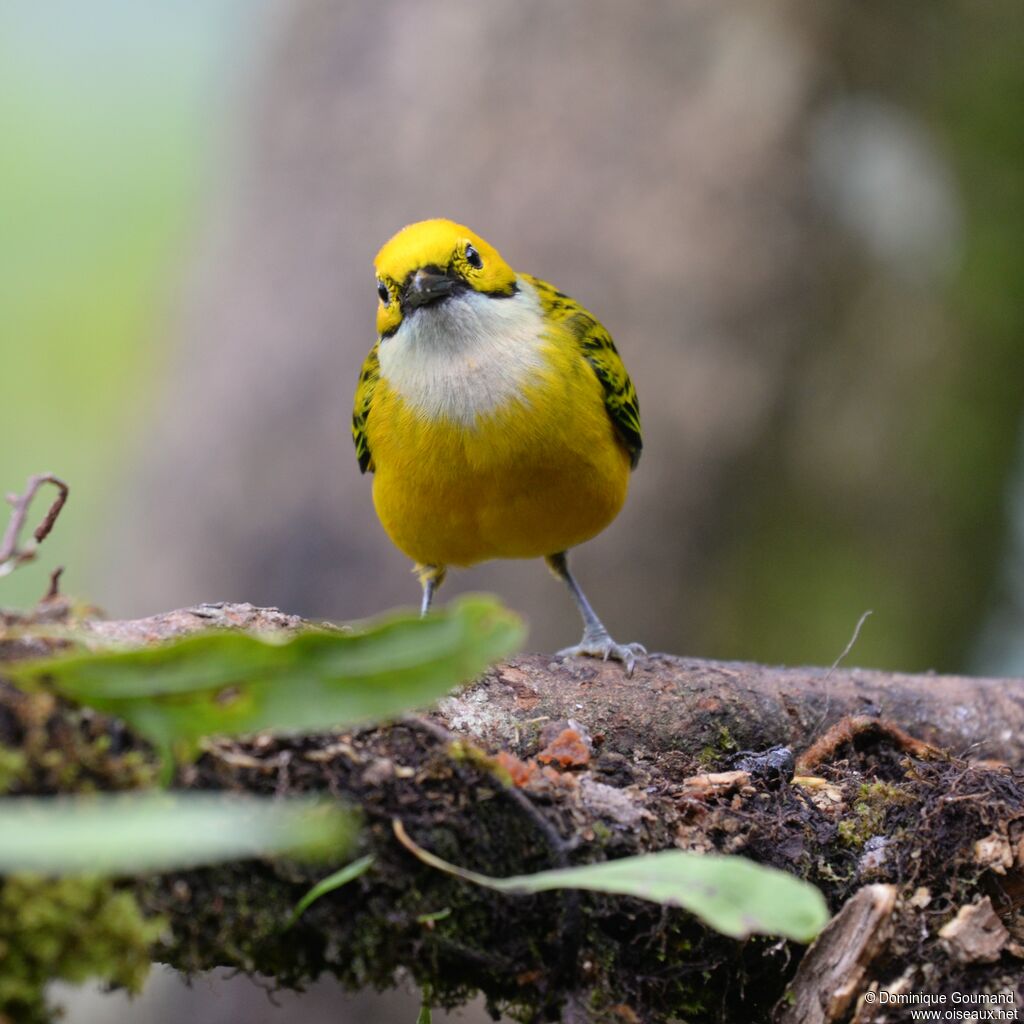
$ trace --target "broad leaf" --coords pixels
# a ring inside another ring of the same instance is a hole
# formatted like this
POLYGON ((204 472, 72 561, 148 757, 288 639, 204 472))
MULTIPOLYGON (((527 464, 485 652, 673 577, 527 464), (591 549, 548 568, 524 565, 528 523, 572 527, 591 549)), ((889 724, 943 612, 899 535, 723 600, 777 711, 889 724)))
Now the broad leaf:
POLYGON ((754 933, 783 936, 802 943, 810 942, 830 919, 823 895, 815 887, 786 873, 740 857, 667 851, 616 860, 499 879, 469 871, 451 864, 415 844, 397 819, 393 824, 397 838, 424 863, 478 885, 511 894, 522 895, 564 888, 631 896, 689 910, 709 926, 726 935, 742 938, 754 933))
POLYGON ((405 613, 351 632, 315 628, 285 640, 262 638, 239 632, 215 631, 144 649, 83 654, 13 665, 6 671, 23 687, 49 686, 67 699, 119 716, 161 750, 190 755, 203 736, 247 734, 270 729, 284 733, 321 730, 384 719, 430 704, 459 683, 472 679, 492 662, 516 649, 524 635, 521 621, 491 598, 477 596, 461 598, 447 611, 421 618, 405 613))
POLYGON ((305 799, 278 800, 224 795, 151 793, 64 798, 13 798, 0 801, 0 873, 32 871, 47 874, 91 874, 114 875, 187 868, 219 862, 282 854, 311 857, 344 855, 357 832, 353 816, 335 804, 305 799))

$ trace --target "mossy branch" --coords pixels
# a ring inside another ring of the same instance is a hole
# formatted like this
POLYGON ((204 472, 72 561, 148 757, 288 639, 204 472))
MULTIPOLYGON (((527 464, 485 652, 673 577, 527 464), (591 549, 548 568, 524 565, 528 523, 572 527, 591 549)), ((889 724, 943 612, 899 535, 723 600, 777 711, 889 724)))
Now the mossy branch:
MULTIPOLYGON (((464 868, 498 877, 668 848, 740 853, 813 881, 837 910, 865 884, 893 884, 898 892, 883 942, 857 961, 856 991, 911 970, 938 990, 993 991, 1022 975, 1014 928, 1021 924, 1011 890, 1024 879, 1024 788, 1010 766, 1024 764, 1024 681, 815 669, 783 669, 655 655, 640 662, 631 680, 615 665, 526 654, 496 667, 426 717, 340 734, 209 741, 199 762, 178 773, 177 787, 269 793, 330 793, 361 809, 363 854, 375 857, 370 870, 313 903, 290 929, 295 904, 330 869, 278 861, 240 864, 132 881, 140 907, 170 924, 153 955, 187 971, 228 964, 295 986, 328 972, 352 986, 389 985, 402 968, 430 987, 438 1004, 453 1005, 481 989, 492 1005, 525 1020, 767 1020, 784 1010, 790 981, 803 999, 814 998, 815 978, 800 977, 801 947, 757 937, 741 944, 705 930, 689 915, 632 899, 562 892, 520 897, 485 891, 428 868, 395 842, 391 823, 398 818, 419 845, 464 868), (937 933, 948 916, 984 895, 990 896, 1009 929, 995 961, 982 965, 957 961, 937 933), (750 755, 782 743, 799 758, 796 779, 787 752, 750 755)), ((114 721, 0 684, 0 731, 7 788, 14 792, 128 788, 151 781, 145 746, 114 721)), ((137 621, 61 620, 50 603, 44 630, 10 614, 2 620, 0 659, 34 657, 67 643, 54 623, 101 649, 115 643, 147 644, 210 627, 296 632, 302 619, 248 605, 205 605, 137 621)))

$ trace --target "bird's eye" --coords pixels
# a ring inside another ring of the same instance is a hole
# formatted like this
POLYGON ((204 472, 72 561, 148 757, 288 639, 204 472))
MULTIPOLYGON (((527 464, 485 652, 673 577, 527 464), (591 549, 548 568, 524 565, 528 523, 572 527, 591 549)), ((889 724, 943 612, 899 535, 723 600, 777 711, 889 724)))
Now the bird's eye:
POLYGON ((483 263, 481 256, 478 252, 472 245, 467 243, 465 250, 465 259, 470 266, 476 269, 482 269, 483 263))
POLYGON ((382 280, 377 280, 377 292, 382 303, 386 306, 389 304, 390 298, 390 293, 386 284, 382 280))

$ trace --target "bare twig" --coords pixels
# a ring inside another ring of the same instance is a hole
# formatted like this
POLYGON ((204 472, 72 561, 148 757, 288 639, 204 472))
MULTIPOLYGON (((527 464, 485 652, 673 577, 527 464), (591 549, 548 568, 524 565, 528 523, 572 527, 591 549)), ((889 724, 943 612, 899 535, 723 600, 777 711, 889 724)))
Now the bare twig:
POLYGON ((69 492, 68 485, 51 473, 30 476, 24 495, 11 494, 6 497, 13 509, 10 519, 0 544, 0 576, 6 575, 22 564, 34 559, 38 545, 49 535, 67 499, 69 492), (46 484, 51 484, 58 489, 58 494, 50 506, 45 516, 33 532, 34 542, 25 547, 19 547, 19 538, 24 527, 30 506, 37 493, 46 484))
POLYGON ((840 664, 850 652, 857 641, 862 628, 867 618, 873 614, 873 610, 866 610, 861 616, 858 621, 851 637, 847 644, 832 664, 821 682, 825 683, 840 664))
MULTIPOLYGON (((858 639, 862 628, 867 618, 873 614, 873 610, 866 610, 860 617, 848 642, 822 678, 822 685, 826 684, 840 664, 850 652, 858 639)), ((827 690, 825 708, 815 728, 816 733, 824 723, 828 717, 831 707, 831 695, 827 690)))
POLYGON ((43 597, 43 601, 49 601, 58 598, 60 594, 59 582, 65 568, 61 566, 56 568, 51 572, 49 584, 47 592, 43 597))

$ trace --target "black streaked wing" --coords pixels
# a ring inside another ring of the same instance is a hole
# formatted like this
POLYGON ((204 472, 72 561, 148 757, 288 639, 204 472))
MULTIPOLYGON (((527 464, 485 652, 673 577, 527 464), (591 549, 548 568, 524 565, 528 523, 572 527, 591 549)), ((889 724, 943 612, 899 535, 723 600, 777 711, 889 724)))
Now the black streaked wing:
POLYGON ((363 364, 355 394, 352 427, 352 435, 361 472, 373 471, 372 455, 369 448, 366 427, 379 377, 378 341, 371 350, 363 364))
POLYGON ((605 407, 623 443, 630 455, 631 465, 635 468, 639 461, 642 449, 642 436, 638 398, 635 388, 609 333, 596 318, 575 301, 546 282, 529 275, 521 275, 533 285, 539 295, 545 314, 565 327, 594 371, 604 390, 605 407))

